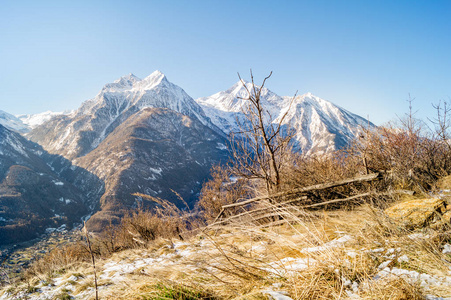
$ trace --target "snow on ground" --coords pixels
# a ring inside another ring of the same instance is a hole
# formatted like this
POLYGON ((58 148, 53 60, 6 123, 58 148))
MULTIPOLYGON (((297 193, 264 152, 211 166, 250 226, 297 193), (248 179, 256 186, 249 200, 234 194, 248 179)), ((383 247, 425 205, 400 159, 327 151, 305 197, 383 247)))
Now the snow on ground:
MULTIPOLYGON (((296 273, 302 272, 321 262, 310 257, 313 253, 329 251, 335 248, 341 248, 345 254, 343 258, 343 265, 350 264, 346 257, 351 259, 363 254, 377 255, 382 261, 379 267, 379 272, 368 282, 358 282, 342 277, 343 290, 348 299, 360 299, 359 292, 368 288, 370 284, 383 280, 390 280, 394 278, 403 278, 411 284, 419 284, 427 293, 434 287, 440 287, 451 286, 451 271, 449 276, 443 276, 433 275, 391 266, 393 261, 408 262, 410 258, 398 248, 350 249, 344 247, 346 243, 354 240, 353 236, 345 234, 341 236, 316 247, 307 247, 301 250, 306 256, 302 257, 285 257, 266 264, 262 264, 261 269, 277 276, 296 276, 296 273)), ((99 262, 97 269, 98 279, 102 284, 99 285, 99 294, 108 293, 109 287, 117 285, 128 286, 131 276, 138 274, 151 275, 150 272, 170 270, 172 267, 195 273, 202 269, 196 264, 196 259, 203 256, 211 256, 218 249, 214 241, 207 239, 201 239, 193 243, 179 242, 165 244, 156 252, 146 251, 136 254, 120 253, 103 263, 99 262)), ((13 296, 7 293, 0 296, 0 300, 15 299, 28 299, 32 300, 45 299, 54 299, 63 292, 71 295, 78 299, 86 299, 91 298, 96 294, 92 284, 94 278, 92 274, 82 276, 70 273, 51 279, 51 283, 42 281, 31 294, 24 290, 13 296), (83 284, 88 287, 84 290, 77 293, 77 287, 83 284)), ((260 292, 275 300, 292 300, 279 282, 263 289, 260 292)), ((252 252, 252 255, 261 256, 267 249, 268 243, 260 242, 251 246, 248 252, 252 252)), ((427 300, 451 300, 451 298, 443 298, 428 294, 427 300)), ((206 267, 210 273, 218 272, 213 263, 206 267)), ((49 228, 46 230, 65 230, 65 225, 58 228, 49 228)), ((447 244, 445 250, 451 246, 447 244)), ((223 238, 228 238, 225 233, 223 238)))

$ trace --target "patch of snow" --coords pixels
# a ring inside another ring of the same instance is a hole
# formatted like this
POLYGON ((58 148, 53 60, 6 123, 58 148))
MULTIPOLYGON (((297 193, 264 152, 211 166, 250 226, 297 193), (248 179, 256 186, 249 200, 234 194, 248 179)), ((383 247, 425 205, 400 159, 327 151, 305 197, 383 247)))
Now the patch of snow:
POLYGON ((451 300, 451 297, 445 297, 447 298, 442 297, 438 297, 433 295, 426 295, 425 298, 427 300, 451 300))
POLYGON ((226 146, 222 143, 217 143, 217 147, 216 148, 220 150, 227 150, 227 146, 226 146))
POLYGON ((270 268, 262 268, 262 269, 271 273, 279 274, 280 273, 288 273, 300 271, 304 270, 313 265, 316 264, 317 261, 313 259, 309 258, 297 258, 288 257, 275 261, 269 264, 270 268))
POLYGON ((45 231, 47 233, 52 233, 58 229, 56 228, 46 228, 45 231))
POLYGON ((445 244, 443 249, 442 252, 444 254, 451 253, 451 245, 447 243, 448 244, 445 244))
POLYGON ((401 255, 403 256, 398 257, 397 261, 400 263, 407 262, 411 261, 410 260, 408 256, 406 255, 401 255))
POLYGON ((355 258, 358 254, 357 252, 353 251, 348 251, 347 250, 346 255, 352 258, 355 258))
POLYGON ((419 283, 424 288, 429 289, 433 286, 451 286, 451 276, 436 276, 424 273, 420 273, 416 271, 397 268, 395 267, 391 269, 387 267, 382 270, 375 275, 374 280, 378 280, 384 278, 388 278, 391 276, 404 278, 406 280, 410 283, 419 283))
POLYGON ((408 238, 413 239, 411 240, 425 239, 429 239, 430 237, 430 235, 421 233, 413 233, 409 235, 408 234, 408 238))
POLYGON ((384 249, 386 248, 378 248, 374 249, 370 249, 369 252, 374 253, 380 253, 386 250, 384 249))
POLYGON ((161 167, 160 167, 157 169, 150 167, 149 166, 150 171, 151 171, 159 175, 161 175, 162 171, 161 167))
POLYGON ((305 248, 301 250, 302 253, 315 252, 319 252, 329 250, 327 249, 343 246, 343 244, 353 239, 353 237, 349 235, 345 235, 341 237, 328 242, 321 246, 320 246, 305 248))
POLYGON ((386 268, 392 261, 393 260, 389 260, 387 261, 386 261, 382 263, 377 267, 382 270, 386 268))
POLYGON ((286 292, 280 291, 277 292, 272 290, 268 290, 261 292, 268 295, 274 300, 292 300, 294 299, 290 297, 285 295, 286 292))

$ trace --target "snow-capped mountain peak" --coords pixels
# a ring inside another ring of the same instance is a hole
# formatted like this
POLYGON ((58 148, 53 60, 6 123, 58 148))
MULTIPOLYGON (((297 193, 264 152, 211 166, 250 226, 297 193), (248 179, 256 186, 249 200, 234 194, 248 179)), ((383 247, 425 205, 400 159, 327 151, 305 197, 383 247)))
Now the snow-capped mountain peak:
MULTIPOLYGON (((222 134, 220 130, 206 117, 201 107, 180 87, 170 82, 162 72, 156 71, 143 79, 139 78, 132 74, 124 76, 112 83, 106 84, 100 92, 93 98, 84 102, 80 108, 72 114, 47 125, 51 127, 61 127, 62 131, 52 130, 55 134, 47 144, 47 149, 54 152, 64 151, 64 155, 70 159, 86 153, 94 149, 118 126, 130 116, 140 110, 147 108, 166 108, 198 120, 203 124, 222 134)), ((34 136, 33 131, 30 136, 34 136)))
MULTIPOLYGON (((244 81, 239 81, 227 90, 219 92, 211 96, 200 98, 195 100, 204 107, 208 107, 216 109, 225 112, 240 112, 243 110, 243 106, 246 104, 246 100, 249 96, 249 93, 254 94, 254 87, 251 82, 243 80, 244 81)), ((278 105, 282 100, 282 98, 269 90, 264 86, 261 92, 261 97, 262 101, 267 109, 272 110, 274 105, 278 105)))
POLYGON ((19 119, 26 125, 31 129, 32 129, 48 121, 55 116, 66 114, 70 114, 70 112, 59 112, 48 111, 36 114, 19 115, 15 116, 19 119))
POLYGON ((129 91, 135 92, 144 91, 150 90, 160 85, 168 85, 169 83, 166 76, 162 72, 157 70, 148 76, 143 79, 140 78, 131 73, 127 75, 123 76, 111 83, 106 84, 103 88, 100 93, 111 93, 129 91))
POLYGON ((131 88, 135 85, 134 84, 141 81, 142 80, 130 72, 128 75, 120 77, 120 78, 116 80, 112 83, 107 84, 103 87, 102 92, 113 92, 131 88))
MULTIPOLYGON (((326 100, 320 98, 309 92, 294 98, 290 96, 281 97, 264 87, 261 92, 261 100, 266 113, 264 118, 271 118, 273 122, 281 122, 283 116, 287 114, 283 119, 283 124, 295 129, 294 147, 304 153, 328 152, 344 146, 357 134, 362 124, 367 124, 366 120, 326 100)), ((243 109, 249 92, 254 93, 252 83, 239 81, 230 88, 209 97, 200 98, 196 100, 202 107, 213 123, 227 133, 240 131, 239 120, 244 120, 243 109)))
POLYGON ((25 124, 18 118, 13 115, 12 115, 1 110, 0 111, 0 124, 9 129, 12 130, 23 133, 29 131, 29 127, 25 124))
POLYGON ((168 84, 169 82, 166 76, 161 72, 157 70, 158 71, 155 71, 144 79, 134 86, 134 89, 143 90, 148 90, 152 89, 161 84, 168 84))

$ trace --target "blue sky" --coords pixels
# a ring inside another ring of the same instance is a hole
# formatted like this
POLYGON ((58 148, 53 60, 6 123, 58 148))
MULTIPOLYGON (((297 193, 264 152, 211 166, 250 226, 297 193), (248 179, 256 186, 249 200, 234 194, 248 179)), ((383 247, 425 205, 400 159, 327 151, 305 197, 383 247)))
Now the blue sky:
POLYGON ((272 70, 273 74, 266 86, 279 95, 310 92, 380 124, 406 112, 409 92, 414 99, 413 104, 419 118, 433 117, 434 113, 431 103, 451 99, 451 1, 243 1, 15 1, 1 0, 0 7, 0 109, 13 114, 37 113, 48 110, 58 111, 77 108, 83 101, 94 97, 103 85, 131 72, 140 77, 145 77, 157 69, 166 74, 169 80, 180 86, 194 98, 209 95, 228 88, 238 80, 237 71, 246 79, 251 67, 258 82, 272 70))

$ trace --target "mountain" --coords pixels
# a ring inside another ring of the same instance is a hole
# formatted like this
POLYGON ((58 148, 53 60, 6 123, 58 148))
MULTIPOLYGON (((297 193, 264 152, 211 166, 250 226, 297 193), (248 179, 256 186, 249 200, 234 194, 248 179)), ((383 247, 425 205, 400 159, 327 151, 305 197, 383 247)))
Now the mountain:
POLYGON ((226 148, 227 141, 223 132, 207 118, 201 107, 179 87, 168 81, 165 75, 157 71, 144 79, 140 79, 132 74, 120 78, 113 83, 106 84, 96 97, 83 103, 79 109, 69 114, 56 116, 36 127, 25 136, 40 144, 46 151, 61 156, 93 174, 105 183, 105 191, 98 204, 91 212, 95 213, 88 222, 90 230, 99 230, 110 223, 118 220, 127 208, 136 207, 141 199, 131 194, 140 192, 167 199, 183 207, 177 193, 192 207, 195 203, 203 183, 209 177, 209 171, 213 165, 226 160, 228 155, 226 148))
POLYGON ((1 110, 0 111, 0 124, 9 129, 12 130, 22 133, 28 132, 29 131, 29 127, 25 124, 18 118, 12 115, 1 110))
POLYGON ((15 116, 1 110, 0 111, 0 124, 9 129, 23 134, 28 132, 32 129, 50 120, 52 117, 57 116, 65 114, 61 112, 56 112, 48 111, 41 113, 36 114, 20 115, 15 116))
POLYGON ((49 154, 37 144, 25 139, 19 134, 0 125, 0 245, 19 242, 31 239, 44 232, 47 228, 63 226, 70 228, 75 223, 80 223, 82 217, 89 213, 93 204, 97 202, 103 190, 103 183, 94 176, 82 168, 74 166, 70 162, 59 156, 49 154))
POLYGON ((227 152, 225 148, 226 140, 211 129, 205 126, 198 120, 166 108, 144 108, 128 118, 103 140, 98 147, 83 157, 75 159, 74 163, 90 171, 106 183, 105 192, 101 199, 101 211, 93 215, 88 223, 92 231, 101 230, 105 226, 121 217, 124 209, 139 206, 141 199, 131 194, 138 192, 166 199, 183 208, 184 204, 179 198, 176 192, 193 208, 203 183, 208 177, 211 166, 227 159, 227 152))
MULTIPOLYGON (((261 96, 263 106, 273 118, 274 122, 279 122, 285 113, 288 113, 282 123, 294 130, 294 148, 306 154, 319 153, 326 153, 346 146, 357 134, 363 126, 367 127, 369 123, 365 119, 329 102, 309 93, 295 97, 281 97, 264 87, 262 91, 261 96)), ((211 121, 227 134, 240 131, 239 124, 244 118, 243 110, 246 104, 248 93, 244 85, 252 91, 252 83, 239 81, 229 89, 210 96, 197 99, 196 102, 200 104, 211 121)))
MULTIPOLYGON (((244 119, 242 111, 248 93, 240 81, 227 90, 205 98, 194 100, 181 88, 171 82, 159 70, 142 79, 130 74, 104 86, 94 98, 85 102, 76 110, 68 114, 55 115, 31 130, 26 136, 52 154, 72 162, 74 166, 86 171, 104 184, 103 193, 96 202, 89 202, 89 212, 92 216, 88 223, 90 230, 100 230, 112 222, 117 222, 128 208, 145 204, 141 198, 131 195, 138 192, 166 199, 182 207, 180 196, 193 208, 203 182, 208 179, 210 167, 228 158, 226 133, 237 130, 237 120, 244 119)), ((326 152, 342 147, 357 134, 361 125, 368 124, 364 119, 311 94, 307 94, 294 98, 282 97, 264 88, 261 95, 265 109, 278 121, 284 113, 289 112, 283 123, 295 129, 294 148, 305 153, 326 152)), ((248 89, 252 89, 251 83, 245 83, 248 89)))
POLYGON ((22 123, 26 125, 30 130, 48 121, 55 116, 61 115, 65 113, 61 112, 45 111, 47 112, 37 113, 39 114, 18 115, 16 117, 23 122, 22 123))
POLYGON ((167 80, 166 76, 158 71, 156 71, 142 80, 132 74, 120 78, 113 83, 106 84, 96 97, 83 103, 79 109, 68 115, 57 116, 32 130, 27 136, 32 140, 42 145, 51 153, 57 153, 69 159, 84 156, 94 149, 118 126, 138 111, 146 107, 161 108, 167 108, 187 116, 198 119, 202 124, 221 133, 219 129, 209 121, 202 109, 184 90, 167 80))

